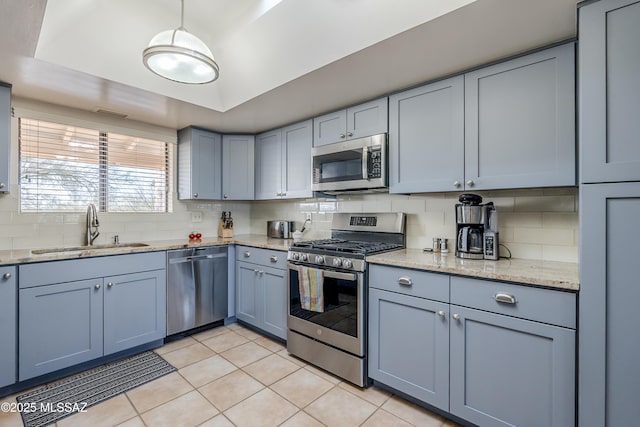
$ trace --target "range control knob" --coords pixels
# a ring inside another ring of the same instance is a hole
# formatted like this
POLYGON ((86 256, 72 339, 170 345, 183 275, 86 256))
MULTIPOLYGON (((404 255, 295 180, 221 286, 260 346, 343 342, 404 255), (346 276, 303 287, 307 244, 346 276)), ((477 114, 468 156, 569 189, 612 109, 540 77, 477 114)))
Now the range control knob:
POLYGON ((324 264, 324 257, 320 255, 317 255, 315 258, 315 263, 320 264, 324 264))
POLYGON ((299 260, 300 256, 300 254, 296 252, 293 252, 292 255, 292 259, 295 260, 299 260))
POLYGON ((300 257, 301 260, 306 262, 307 260, 308 262, 308 255, 306 254, 301 254, 300 257))
POLYGON ((343 267, 348 269, 353 267, 352 261, 345 259, 342 263, 343 267))
POLYGON ((334 267, 338 267, 342 266, 342 260, 339 258, 334 258, 332 263, 334 267))

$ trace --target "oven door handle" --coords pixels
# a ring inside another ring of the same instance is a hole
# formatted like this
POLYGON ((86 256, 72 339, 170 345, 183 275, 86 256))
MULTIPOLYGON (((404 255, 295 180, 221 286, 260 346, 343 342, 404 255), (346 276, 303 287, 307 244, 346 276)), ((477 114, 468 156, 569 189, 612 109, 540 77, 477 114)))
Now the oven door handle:
POLYGON ((362 175, 363 179, 368 180, 368 147, 363 147, 362 150, 362 175))
POLYGON ((357 277, 355 273, 345 273, 326 270, 324 272, 324 277, 339 279, 354 281, 356 281, 357 277))

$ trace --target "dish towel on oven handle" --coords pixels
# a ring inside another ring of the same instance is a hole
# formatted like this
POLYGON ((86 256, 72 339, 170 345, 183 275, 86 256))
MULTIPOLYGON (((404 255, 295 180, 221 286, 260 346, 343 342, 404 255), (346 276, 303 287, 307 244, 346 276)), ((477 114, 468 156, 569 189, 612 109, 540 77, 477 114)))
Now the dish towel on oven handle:
POLYGON ((310 268, 311 267, 297 266, 301 308, 305 310, 317 312, 324 312, 324 297, 323 293, 324 271, 320 269, 310 268))

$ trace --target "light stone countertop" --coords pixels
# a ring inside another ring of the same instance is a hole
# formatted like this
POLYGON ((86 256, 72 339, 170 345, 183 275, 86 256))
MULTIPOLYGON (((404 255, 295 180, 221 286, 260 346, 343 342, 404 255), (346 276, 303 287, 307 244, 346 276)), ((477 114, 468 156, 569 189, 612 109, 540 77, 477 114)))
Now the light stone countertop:
POLYGON ((211 246, 231 244, 243 245, 261 248, 287 251, 293 240, 289 239, 279 239, 269 238, 265 235, 244 234, 235 236, 231 238, 204 238, 197 242, 190 242, 186 239, 150 241, 139 242, 148 245, 140 247, 127 247, 127 242, 122 242, 120 247, 97 249, 85 249, 69 252, 52 252, 41 254, 33 254, 30 249, 12 250, 0 250, 0 265, 7 265, 49 261, 84 258, 112 255, 159 251, 196 247, 211 246))
POLYGON ((579 283, 578 264, 574 263, 523 259, 502 259, 498 261, 480 260, 464 260, 456 257, 452 252, 444 256, 440 254, 423 251, 419 249, 405 249, 366 257, 369 263, 401 267, 473 277, 513 282, 573 291, 579 291, 579 283))

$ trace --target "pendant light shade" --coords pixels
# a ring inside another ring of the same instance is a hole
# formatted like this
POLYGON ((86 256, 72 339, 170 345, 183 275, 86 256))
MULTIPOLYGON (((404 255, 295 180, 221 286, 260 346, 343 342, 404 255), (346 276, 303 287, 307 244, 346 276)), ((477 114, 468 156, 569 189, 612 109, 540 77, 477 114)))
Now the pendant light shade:
POLYGON ((184 0, 182 1, 181 26, 177 29, 163 31, 153 37, 148 46, 143 52, 143 61, 146 67, 157 75, 176 82, 191 84, 202 84, 214 81, 219 77, 219 68, 210 50, 202 40, 190 33, 183 27, 184 11, 184 0))

